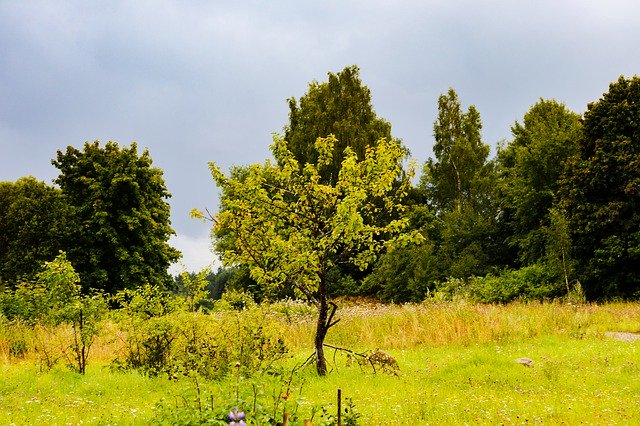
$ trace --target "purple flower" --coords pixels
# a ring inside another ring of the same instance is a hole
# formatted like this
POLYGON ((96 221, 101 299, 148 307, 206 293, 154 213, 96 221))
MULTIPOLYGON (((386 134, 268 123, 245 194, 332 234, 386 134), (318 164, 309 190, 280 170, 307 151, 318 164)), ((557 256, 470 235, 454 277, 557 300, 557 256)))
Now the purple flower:
POLYGON ((229 426, 246 426, 245 420, 246 416, 245 412, 239 411, 238 412, 237 406, 234 410, 229 413, 228 417, 230 421, 229 426))

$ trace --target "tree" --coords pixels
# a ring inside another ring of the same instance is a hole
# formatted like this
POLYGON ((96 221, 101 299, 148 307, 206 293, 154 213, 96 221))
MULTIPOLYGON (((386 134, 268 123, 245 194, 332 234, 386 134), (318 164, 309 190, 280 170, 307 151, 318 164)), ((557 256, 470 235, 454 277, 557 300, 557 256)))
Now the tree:
POLYGON ((635 76, 629 79, 620 77, 597 102, 590 104, 584 115, 584 135, 579 144, 578 153, 569 164, 567 173, 563 181, 561 206, 566 210, 571 234, 573 258, 577 261, 579 278, 588 298, 593 299, 616 297, 640 297, 640 276, 637 271, 640 260, 640 77, 635 76))
POLYGON ((67 250, 69 258, 80 275, 85 288, 100 289, 112 293, 125 288, 134 288, 146 283, 165 286, 172 281, 166 270, 170 264, 179 258, 179 252, 168 245, 169 235, 174 234, 169 221, 170 208, 165 199, 169 197, 160 169, 152 166, 152 161, 147 149, 139 156, 136 144, 121 148, 115 142, 109 142, 102 148, 98 141, 91 144, 86 142, 82 151, 69 146, 65 152, 58 151, 56 160, 51 161, 61 172, 56 181, 76 212, 75 232, 67 250))
POLYGON ((68 238, 72 222, 71 209, 60 190, 37 180, 33 177, 23 177, 14 182, 0 182, 0 282, 6 282, 12 288, 19 278, 31 279, 38 273, 45 261, 51 261, 56 257, 68 238))
POLYGON ((321 175, 326 168, 332 167, 337 141, 333 135, 326 138, 318 138, 315 144, 317 163, 307 162, 302 168, 284 139, 276 136, 271 149, 276 160, 250 166, 241 180, 228 177, 213 163, 209 163, 213 178, 222 189, 221 211, 214 217, 214 234, 222 232, 233 234, 234 245, 226 245, 221 257, 227 265, 247 264, 250 268, 251 276, 260 284, 267 287, 278 287, 288 283, 318 306, 318 316, 314 343, 317 370, 320 375, 326 374, 327 368, 323 345, 328 329, 337 323, 334 317, 337 306, 329 301, 330 292, 328 274, 338 264, 351 263, 363 269, 375 260, 377 253, 388 247, 419 240, 419 233, 402 234, 408 219, 395 219, 383 224, 369 224, 364 218, 381 213, 380 202, 388 211, 401 211, 410 176, 405 176, 401 164, 405 152, 397 142, 381 140, 373 147, 368 147, 361 162, 352 148, 346 148, 339 175, 334 185, 322 182, 321 175))
POLYGON ((516 248, 518 257, 522 265, 528 265, 539 261, 544 255, 549 235, 547 228, 551 225, 552 219, 550 213, 556 202, 562 174, 567 160, 577 153, 582 128, 579 115, 570 111, 562 104, 554 100, 540 100, 524 115, 523 123, 516 122, 512 128, 513 140, 507 145, 498 150, 498 160, 500 175, 501 208, 504 227, 508 229, 507 243, 516 248))
POLYGON ((301 168, 307 163, 315 164, 318 159, 318 154, 314 147, 317 138, 333 134, 337 141, 331 164, 323 168, 321 175, 324 182, 336 183, 346 147, 350 147, 360 161, 364 159, 367 147, 375 144, 381 139, 392 140, 390 123, 376 115, 372 105, 370 89, 362 84, 357 66, 353 65, 345 68, 336 74, 328 73, 328 81, 323 83, 314 81, 309 86, 308 92, 298 100, 289 98, 289 122, 285 129, 284 139, 301 168))
POLYGON ((480 115, 475 106, 470 106, 466 113, 462 112, 461 105, 457 94, 454 89, 449 89, 448 94, 439 96, 438 103, 438 117, 434 124, 434 133, 435 143, 433 149, 436 160, 430 159, 425 163, 422 185, 427 191, 429 199, 438 213, 453 211, 461 212, 466 204, 478 211, 482 206, 486 183, 485 178, 491 173, 491 168, 487 161, 490 149, 487 144, 482 143, 481 136, 481 125, 480 115))
POLYGON ((463 112, 459 99, 454 89, 449 89, 448 93, 440 96, 438 100, 438 116, 434 124, 434 151, 435 159, 429 159, 424 166, 420 186, 440 223, 436 228, 440 231, 433 239, 437 246, 436 250, 445 275, 457 278, 465 278, 486 273, 499 253, 496 222, 497 210, 495 199, 496 176, 494 162, 488 161, 489 145, 482 143, 480 114, 474 106, 470 106, 467 112, 463 112))

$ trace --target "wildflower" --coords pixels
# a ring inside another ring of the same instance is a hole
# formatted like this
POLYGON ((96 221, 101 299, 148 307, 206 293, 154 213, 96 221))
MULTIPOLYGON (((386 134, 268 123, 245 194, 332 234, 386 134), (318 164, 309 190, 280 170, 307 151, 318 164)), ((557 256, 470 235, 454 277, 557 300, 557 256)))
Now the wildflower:
POLYGON ((230 421, 229 426, 246 426, 245 420, 246 416, 244 412, 240 411, 239 412, 237 406, 234 410, 229 413, 228 417, 230 421))

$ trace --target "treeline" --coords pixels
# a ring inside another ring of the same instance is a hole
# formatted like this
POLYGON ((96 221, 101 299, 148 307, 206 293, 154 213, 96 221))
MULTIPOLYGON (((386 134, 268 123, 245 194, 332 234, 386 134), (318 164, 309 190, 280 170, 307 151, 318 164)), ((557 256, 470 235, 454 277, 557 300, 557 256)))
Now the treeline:
MULTIPOLYGON (((312 82, 306 94, 289 100, 289 121, 272 146, 273 159, 262 164, 234 167, 227 177, 213 164, 212 175, 222 190, 219 213, 211 217, 216 250, 226 266, 208 277, 211 290, 217 297, 226 287, 251 293, 256 300, 301 296, 317 301, 341 295, 373 296, 389 302, 422 301, 425 297, 464 298, 486 302, 505 302, 516 299, 547 299, 570 296, 598 300, 617 298, 638 299, 640 288, 640 77, 620 78, 580 115, 554 100, 540 99, 512 128, 512 139, 500 145, 494 158, 482 136, 481 114, 473 105, 465 108, 453 88, 438 98, 438 114, 433 127, 433 155, 413 177, 409 151, 393 136, 391 123, 377 116, 372 106, 370 90, 361 82, 357 66, 330 74, 327 82, 312 82)), ((124 149, 111 142, 102 148, 97 142, 85 145, 83 151, 70 147, 52 162, 61 172, 53 187, 29 178, 0 183, 0 283, 9 290, 36 274, 63 250, 79 275, 83 290, 98 289, 111 293, 147 284, 168 288, 181 284, 167 275, 167 266, 179 256, 167 243, 170 233, 168 195, 159 169, 152 167, 148 151, 139 156, 135 145, 124 149)))
POLYGON ((582 116, 554 100, 540 99, 512 128, 512 139, 500 145, 494 158, 490 158, 490 146, 482 140, 480 112, 472 105, 465 109, 453 88, 438 98, 438 116, 434 123, 433 157, 424 164, 417 185, 406 162, 410 154, 392 134, 390 123, 374 114, 369 89, 361 83, 357 66, 330 75, 327 83, 312 82, 304 97, 289 100, 289 122, 271 147, 277 163, 233 168, 227 178, 212 164, 214 178, 223 191, 219 215, 212 217, 217 252, 233 268, 221 269, 210 281, 249 291, 258 299, 305 294, 305 286, 315 298, 325 286, 329 296, 348 295, 374 296, 385 301, 419 301, 427 297, 464 298, 485 302, 497 302, 564 297, 595 300, 618 298, 637 299, 640 294, 640 209, 640 77, 619 78, 600 99, 588 105, 582 116), (353 162, 368 162, 367 152, 380 146, 381 141, 394 142, 404 150, 404 157, 387 163, 389 173, 395 174, 395 183, 387 188, 366 188, 370 178, 362 174, 348 183, 360 189, 369 202, 341 212, 342 202, 354 195, 341 187, 343 177, 352 173, 353 162), (405 234, 417 231, 422 237, 405 244, 382 244, 377 251, 372 247, 391 238, 390 223, 405 234), (339 230, 343 238, 332 252, 306 241, 308 234, 314 243, 339 230), (342 252, 345 241, 375 227, 377 233, 373 239, 342 252), (322 162, 324 138, 333 134, 336 146, 329 161, 322 162), (295 178, 305 182, 302 190, 289 184, 295 178), (302 224, 301 214, 311 219, 309 224, 302 224), (361 262, 363 252, 371 256, 367 262, 361 262), (396 174, 397 162, 406 168, 396 174))
POLYGON ((87 295, 92 289, 114 294, 119 290, 136 288, 146 284, 167 287, 173 282, 166 268, 179 257, 180 253, 166 243, 173 232, 169 220, 170 208, 166 200, 169 196, 160 169, 153 166, 148 150, 139 155, 135 142, 129 147, 121 147, 112 141, 101 147, 99 142, 85 143, 82 151, 70 146, 64 151, 58 151, 52 164, 61 171, 53 187, 30 176, 19 179, 15 182, 0 182, 0 286, 10 291, 23 282, 33 281, 43 269, 46 262, 51 262, 63 251, 79 276, 83 292, 87 295))

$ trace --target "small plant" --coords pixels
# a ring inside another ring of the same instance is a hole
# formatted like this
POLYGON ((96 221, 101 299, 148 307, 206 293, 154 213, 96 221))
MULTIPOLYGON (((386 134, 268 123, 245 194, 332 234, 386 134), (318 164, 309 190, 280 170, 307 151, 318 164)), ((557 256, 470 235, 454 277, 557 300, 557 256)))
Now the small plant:
POLYGON ((302 397, 293 398, 292 392, 301 392, 301 387, 296 389, 292 384, 294 372, 287 378, 281 374, 261 375, 248 380, 240 375, 241 367, 237 362, 235 378, 228 377, 226 381, 217 383, 213 386, 205 387, 197 380, 197 374, 192 375, 192 384, 191 395, 183 395, 177 398, 174 404, 163 402, 158 405, 153 423, 180 425, 191 424, 242 425, 251 424, 262 425, 282 425, 284 417, 293 422, 298 422, 300 414, 298 408, 306 403, 302 397))
POLYGON ((220 300, 216 301, 213 308, 220 310, 236 310, 240 311, 255 307, 256 305, 252 295, 246 292, 231 289, 224 292, 220 300))
POLYGON ((54 260, 46 263, 34 282, 21 282, 14 292, 3 295, 3 311, 16 321, 23 321, 34 327, 36 338, 36 350, 41 358, 41 365, 49 369, 71 350, 70 365, 84 375, 91 346, 100 329, 100 323, 106 310, 106 302, 102 294, 86 295, 81 294, 80 279, 63 251, 54 260), (71 341, 58 350, 51 342, 56 327, 70 325, 73 331, 71 341))

